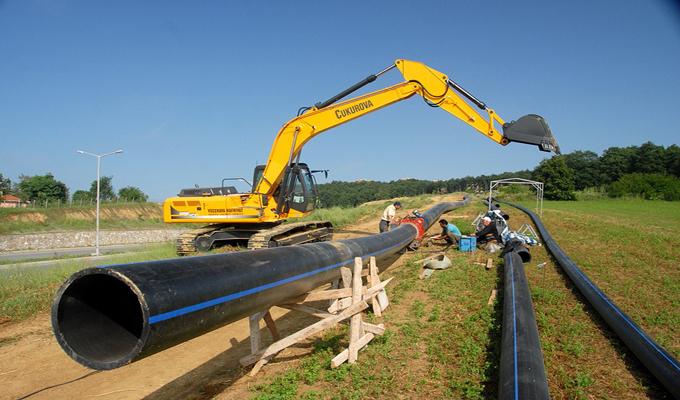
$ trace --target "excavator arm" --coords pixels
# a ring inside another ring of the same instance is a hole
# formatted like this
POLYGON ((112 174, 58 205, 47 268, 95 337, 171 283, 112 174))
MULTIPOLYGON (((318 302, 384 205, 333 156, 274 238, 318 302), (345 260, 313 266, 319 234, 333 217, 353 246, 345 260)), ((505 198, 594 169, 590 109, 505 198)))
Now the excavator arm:
POLYGON ((266 166, 259 182, 254 182, 253 193, 271 195, 279 185, 286 169, 297 158, 303 147, 310 139, 327 130, 418 94, 424 98, 431 106, 441 108, 471 126, 485 136, 497 143, 505 145, 512 141, 536 145, 543 151, 551 151, 559 153, 559 148, 547 125, 542 117, 532 114, 524 116, 517 121, 507 123, 491 109, 452 80, 447 75, 418 62, 400 59, 391 66, 380 72, 365 79, 333 97, 312 107, 305 108, 303 113, 285 124, 278 133, 272 146, 266 166), (376 79, 393 68, 397 68, 402 74, 405 80, 401 83, 364 95, 337 103, 341 99, 376 79), (486 113, 485 117, 465 101, 464 97, 486 113))

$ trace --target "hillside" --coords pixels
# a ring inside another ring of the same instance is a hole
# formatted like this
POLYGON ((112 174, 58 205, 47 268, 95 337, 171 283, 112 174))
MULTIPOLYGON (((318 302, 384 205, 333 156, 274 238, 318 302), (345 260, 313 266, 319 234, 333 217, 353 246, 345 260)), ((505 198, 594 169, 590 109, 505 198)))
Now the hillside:
MULTIPOLYGON (((96 215, 96 209, 93 205, 83 207, 53 208, 26 208, 22 209, 14 208, 0 209, 0 234, 71 230, 89 229, 93 227, 96 215)), ((106 204, 100 208, 100 228, 105 229, 124 229, 154 227, 158 228, 163 227, 161 206, 156 203, 147 203, 131 204, 106 204)))

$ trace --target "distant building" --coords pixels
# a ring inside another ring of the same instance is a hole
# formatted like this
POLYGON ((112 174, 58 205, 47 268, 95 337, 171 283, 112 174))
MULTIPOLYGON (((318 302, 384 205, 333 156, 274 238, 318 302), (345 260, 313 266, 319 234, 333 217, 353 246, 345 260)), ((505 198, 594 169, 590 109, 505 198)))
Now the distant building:
POLYGON ((20 198, 10 194, 0 196, 0 208, 10 208, 27 207, 28 203, 22 201, 20 198))

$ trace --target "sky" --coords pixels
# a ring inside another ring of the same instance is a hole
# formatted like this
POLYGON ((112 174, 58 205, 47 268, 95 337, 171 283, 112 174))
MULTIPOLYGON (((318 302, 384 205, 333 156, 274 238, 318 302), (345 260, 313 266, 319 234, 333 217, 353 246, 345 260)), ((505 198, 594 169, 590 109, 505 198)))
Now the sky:
MULTIPOLYGON (((546 118, 563 151, 590 150, 600 153, 610 146, 638 145, 647 141, 666 146, 680 143, 680 128, 675 118, 680 110, 680 9, 674 1, 454 1, 119 1, 0 0, 0 173, 16 182, 19 176, 51 173, 74 191, 88 188, 96 176, 96 159, 76 153, 79 149, 100 154, 123 148, 122 154, 102 158, 102 175, 113 176, 113 187, 137 186, 157 201, 176 194, 183 187, 219 186, 223 177, 244 177, 250 181, 254 165, 265 162, 278 129, 300 108, 325 99, 402 58, 422 62, 447 74, 509 121, 534 112, 546 118)), ((368 179, 385 181, 403 178, 442 179, 532 168, 550 155, 527 145, 498 146, 443 110, 433 109, 414 97, 318 135, 305 146, 301 159, 314 169, 330 169, 329 177, 318 181, 368 179)), ((377 90, 404 80, 395 69, 356 94, 377 90)))

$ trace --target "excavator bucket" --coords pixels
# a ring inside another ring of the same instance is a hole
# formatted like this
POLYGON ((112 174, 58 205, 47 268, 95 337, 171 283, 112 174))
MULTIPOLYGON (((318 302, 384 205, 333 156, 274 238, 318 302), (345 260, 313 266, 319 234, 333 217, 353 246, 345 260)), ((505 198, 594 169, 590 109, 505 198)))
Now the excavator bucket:
POLYGON ((522 117, 515 121, 503 124, 503 135, 511 142, 516 142, 534 145, 538 146, 541 151, 552 152, 556 154, 560 154, 560 149, 547 123, 543 117, 534 114, 530 114, 522 117))

